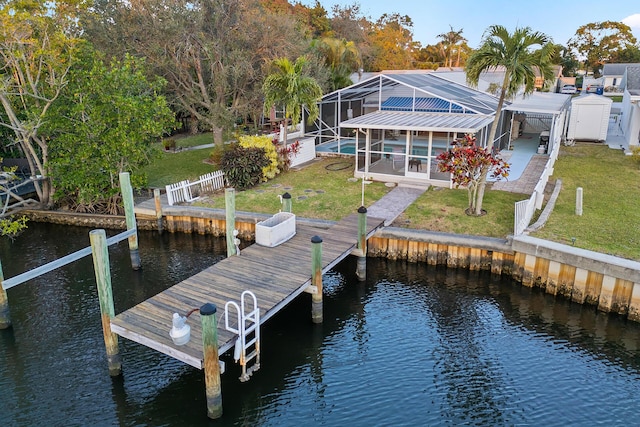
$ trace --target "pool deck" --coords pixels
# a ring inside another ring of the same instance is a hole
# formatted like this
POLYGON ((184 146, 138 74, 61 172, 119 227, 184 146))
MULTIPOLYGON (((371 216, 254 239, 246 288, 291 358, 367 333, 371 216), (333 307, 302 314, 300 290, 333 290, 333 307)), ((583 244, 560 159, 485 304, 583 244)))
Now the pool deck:
POLYGON ((503 159, 508 162, 510 166, 509 175, 507 179, 498 181, 492 179, 492 189, 502 191, 525 194, 532 194, 550 157, 546 154, 537 154, 539 142, 537 134, 524 134, 523 136, 511 142, 511 150, 503 150, 499 153, 503 159))

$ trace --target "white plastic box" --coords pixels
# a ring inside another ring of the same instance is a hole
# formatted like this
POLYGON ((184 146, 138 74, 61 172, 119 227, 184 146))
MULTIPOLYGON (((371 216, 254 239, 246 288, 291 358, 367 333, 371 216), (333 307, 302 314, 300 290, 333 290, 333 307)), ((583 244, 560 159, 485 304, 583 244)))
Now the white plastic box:
POLYGON ((257 223, 255 229, 255 242, 261 246, 274 247, 285 242, 291 238, 296 234, 295 215, 288 212, 281 212, 268 219, 257 223))

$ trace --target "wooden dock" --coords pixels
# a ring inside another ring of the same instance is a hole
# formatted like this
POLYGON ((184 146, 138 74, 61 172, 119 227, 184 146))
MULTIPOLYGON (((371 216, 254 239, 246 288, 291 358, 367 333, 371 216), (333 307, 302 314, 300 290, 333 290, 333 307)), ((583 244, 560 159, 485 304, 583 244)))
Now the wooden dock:
MULTIPOLYGON (((195 312, 187 319, 191 329, 191 339, 187 344, 180 346, 175 345, 169 335, 172 325, 172 314, 178 313, 184 316, 192 309, 201 307, 204 303, 214 303, 218 309, 218 353, 223 354, 234 346, 237 335, 226 330, 223 315, 225 304, 231 300, 239 303, 242 292, 248 290, 256 294, 260 315, 260 324, 266 321, 308 288, 311 283, 312 267, 311 238, 316 235, 322 238, 322 273, 326 272, 350 254, 356 246, 358 230, 358 214, 353 214, 326 229, 298 223, 295 236, 281 245, 271 248, 254 244, 242 250, 240 255, 227 258, 120 314, 111 319, 111 330, 116 334, 154 349, 199 369, 203 369, 203 350, 201 322, 199 312, 195 312)), ((367 239, 383 225, 384 219, 367 218, 367 239)))

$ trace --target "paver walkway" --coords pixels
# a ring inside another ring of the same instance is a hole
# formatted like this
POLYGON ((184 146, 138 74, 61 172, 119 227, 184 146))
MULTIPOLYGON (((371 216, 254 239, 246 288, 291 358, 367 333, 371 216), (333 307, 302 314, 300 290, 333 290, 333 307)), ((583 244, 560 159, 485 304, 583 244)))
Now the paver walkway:
POLYGON ((388 226, 410 205, 422 194, 426 191, 427 188, 414 188, 398 186, 386 194, 380 199, 367 208, 367 215, 372 217, 385 219, 384 225, 388 226))
POLYGON ((515 193, 519 193, 532 195, 549 158, 547 155, 533 155, 530 160, 519 177, 514 180, 503 180, 492 183, 492 190, 497 190, 515 193))

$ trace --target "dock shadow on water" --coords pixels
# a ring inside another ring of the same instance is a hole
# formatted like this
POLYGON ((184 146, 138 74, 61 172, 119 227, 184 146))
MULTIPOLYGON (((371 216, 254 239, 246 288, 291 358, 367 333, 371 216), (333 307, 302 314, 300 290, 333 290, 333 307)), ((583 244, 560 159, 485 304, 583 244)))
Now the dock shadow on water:
MULTIPOLYGON (((7 291, 14 327, 0 332, 0 418, 2 426, 196 426, 200 425, 283 426, 310 426, 463 425, 555 425, 634 424, 640 415, 640 325, 617 316, 602 313, 489 274, 369 258, 366 282, 357 282, 355 258, 349 258, 324 276, 324 324, 311 323, 311 297, 305 293, 263 326, 261 367, 246 384, 238 381, 240 371, 229 354, 223 356, 228 370, 222 377, 223 418, 213 421, 207 419, 203 372, 133 342, 119 338, 124 375, 113 379, 108 374, 92 261, 89 257, 7 291)), ((122 311, 196 273, 225 256, 224 240, 211 237, 144 232, 140 234, 141 271, 132 271, 126 242, 109 249, 116 312, 122 311)), ((0 254, 6 279, 88 245, 88 229, 32 223, 28 232, 14 243, 0 242, 0 254)))

